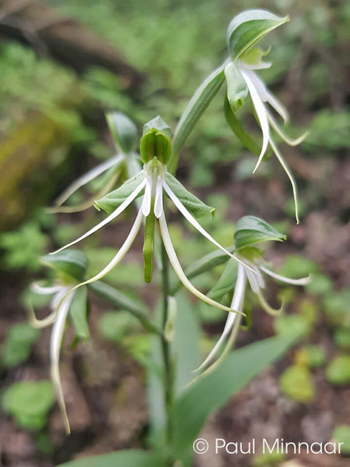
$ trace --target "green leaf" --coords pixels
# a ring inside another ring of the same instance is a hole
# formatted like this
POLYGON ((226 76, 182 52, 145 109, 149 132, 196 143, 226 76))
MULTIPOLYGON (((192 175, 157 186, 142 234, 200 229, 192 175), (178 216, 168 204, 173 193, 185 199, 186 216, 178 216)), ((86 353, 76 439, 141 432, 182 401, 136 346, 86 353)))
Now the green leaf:
MULTIPOLYGON (((141 183, 145 176, 143 169, 138 174, 131 178, 126 181, 122 186, 108 194, 99 200, 95 201, 94 204, 97 210, 104 210, 108 214, 110 214, 116 210, 126 199, 141 183)), ((142 190, 141 192, 138 197, 142 195, 142 190)))
POLYGON ((341 355, 336 357, 335 357, 328 367, 326 371, 326 379, 332 384, 336 386, 348 385, 350 382, 350 356, 346 355, 341 355))
POLYGON ((326 352, 324 348, 317 345, 306 345, 297 351, 295 358, 296 363, 300 365, 300 366, 305 365, 312 369, 321 367, 325 365, 327 358, 326 352))
POLYGON ((116 312, 112 311, 103 314, 100 319, 98 326, 100 335, 107 341, 115 343, 120 343, 121 339, 130 331, 135 323, 132 316, 127 312, 120 311, 116 312))
POLYGON ((264 221, 254 216, 243 216, 237 223, 236 230, 234 234, 234 239, 237 250, 265 241, 281 241, 285 240, 286 236, 281 234, 274 228, 264 221))
POLYGON ((169 165, 169 171, 173 173, 176 170, 179 154, 183 147, 189 135, 198 121, 205 111, 221 87, 225 79, 224 72, 224 65, 215 70, 209 77, 208 76, 197 90, 186 107, 176 128, 173 143, 173 156, 169 165))
POLYGON ((1 360, 4 366, 8 368, 16 366, 28 359, 30 355, 32 346, 36 343, 40 335, 39 329, 35 329, 25 322, 21 322, 10 327, 6 340, 2 349, 1 360))
POLYGON ((173 429, 173 451, 179 458, 191 449, 193 441, 203 427, 208 416, 223 406, 232 396, 238 392, 266 367, 282 356, 299 336, 291 334, 287 337, 276 337, 264 340, 244 347, 231 353, 221 365, 209 374, 199 378, 188 387, 176 401, 172 415, 173 429))
POLYGON ((312 375, 308 368, 296 365, 294 365, 287 368, 282 375, 280 379, 280 385, 281 389, 286 396, 295 401, 302 403, 308 403, 314 400, 316 392, 314 383, 312 377, 312 375))
POLYGON ((68 276, 77 280, 80 282, 84 279, 87 267, 88 267, 88 261, 86 256, 83 252, 78 250, 71 249, 69 250, 63 251, 54 255, 46 255, 41 258, 42 263, 47 266, 51 267, 59 272, 64 274, 64 276, 68 276))
POLYGON ((75 293, 73 300, 71 304, 69 313, 74 327, 76 335, 79 340, 86 341, 89 339, 90 335, 88 320, 89 306, 87 294, 88 290, 86 286, 78 288, 75 293))
POLYGON ((227 98, 225 98, 224 105, 224 112, 226 120, 232 130, 244 147, 246 147, 254 156, 258 157, 261 151, 260 147, 254 140, 245 130, 239 121, 236 115, 233 111, 227 98))
POLYGON ((344 425, 338 425, 334 430, 332 435, 332 439, 334 439, 336 443, 342 444, 341 449, 341 453, 344 455, 349 455, 350 453, 350 426, 344 425))
POLYGON ((42 428, 45 424, 47 414, 54 402, 54 396, 51 382, 44 380, 37 382, 29 382, 27 381, 16 383, 9 387, 5 392, 2 401, 2 406, 4 411, 14 416, 18 425, 30 430, 34 430, 42 428))
POLYGON ((248 89, 246 83, 243 78, 240 72, 235 63, 231 62, 225 67, 225 75, 227 86, 227 98, 229 102, 231 108, 234 113, 243 106, 244 102, 248 95, 248 89))
POLYGON ((236 282, 237 277, 238 265, 236 260, 230 259, 227 264, 219 280, 209 292, 207 295, 211 298, 215 300, 219 300, 223 297, 228 293, 234 290, 236 282))
POLYGON ((255 9, 257 10, 247 10, 234 17, 228 27, 227 34, 227 43, 231 58, 235 60, 248 50, 267 34, 281 25, 289 21, 289 17, 287 16, 283 18, 277 16, 265 10, 255 9))
POLYGON ((137 145, 138 139, 137 129, 134 123, 125 115, 121 113, 117 112, 111 112, 106 115, 110 131, 115 141, 125 155, 135 150, 137 145))
POLYGON ((122 450, 117 452, 113 452, 108 454, 100 455, 69 462, 64 464, 61 464, 57 467, 165 467, 166 464, 154 453, 140 450, 122 450))
POLYGON ((170 173, 166 173, 165 178, 168 185, 177 197, 186 208, 197 218, 199 218, 207 214, 212 214, 213 217, 215 213, 215 208, 212 207, 205 204, 199 199, 191 193, 174 177, 170 173))
POLYGON ((157 326, 147 317, 148 311, 141 303, 135 301, 113 287, 105 283, 100 281, 95 282, 91 283, 87 287, 99 296, 105 299, 109 302, 123 310, 127 310, 132 314, 139 320, 146 330, 153 333, 161 334, 161 332, 157 326))

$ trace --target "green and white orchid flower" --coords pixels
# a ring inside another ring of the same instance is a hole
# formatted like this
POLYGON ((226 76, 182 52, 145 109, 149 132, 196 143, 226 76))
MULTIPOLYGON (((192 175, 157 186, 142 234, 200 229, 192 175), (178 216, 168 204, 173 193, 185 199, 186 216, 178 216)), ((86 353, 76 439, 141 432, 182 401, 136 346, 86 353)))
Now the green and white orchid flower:
POLYGON ((195 218, 208 213, 213 213, 214 209, 206 205, 188 191, 171 175, 167 171, 167 163, 171 157, 172 147, 170 137, 170 129, 161 118, 157 117, 144 126, 144 134, 140 143, 141 155, 144 165, 142 170, 118 189, 95 202, 96 208, 105 210, 109 216, 78 239, 59 249, 54 254, 74 245, 89 236, 115 219, 130 206, 133 201, 143 195, 142 202, 133 225, 125 241, 115 256, 101 272, 92 278, 77 285, 71 291, 101 279, 120 263, 131 247, 144 221, 144 245, 143 249, 145 282, 151 282, 153 269, 153 255, 155 228, 158 223, 160 235, 170 262, 177 276, 184 286, 194 295, 201 300, 210 305, 232 313, 230 308, 208 297, 197 289, 189 280, 183 270, 177 256, 169 234, 164 208, 164 193, 168 196, 179 211, 193 227, 215 246, 229 256, 239 262, 242 261, 216 241, 198 222, 195 218))
POLYGON ((95 199, 102 197, 111 191, 116 184, 118 180, 126 175, 131 176, 135 175, 141 168, 138 159, 139 155, 135 151, 137 140, 137 130, 135 125, 126 115, 116 112, 112 112, 107 115, 107 121, 114 140, 117 152, 114 156, 93 168, 71 183, 55 201, 55 206, 47 210, 51 213, 74 213, 83 211, 93 206, 95 199), (64 203, 75 193, 80 189, 104 174, 107 176, 103 180, 103 186, 94 196, 77 206, 63 206, 64 203))

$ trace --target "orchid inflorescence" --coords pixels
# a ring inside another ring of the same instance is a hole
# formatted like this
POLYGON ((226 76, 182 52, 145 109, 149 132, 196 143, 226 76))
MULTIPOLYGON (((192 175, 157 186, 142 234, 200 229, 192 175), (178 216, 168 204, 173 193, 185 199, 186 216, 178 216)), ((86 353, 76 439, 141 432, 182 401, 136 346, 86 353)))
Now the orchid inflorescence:
MULTIPOLYGON (((132 121, 121 113, 110 113, 107 117, 110 129, 118 148, 116 155, 81 177, 69 187, 57 200, 54 212, 73 212, 92 206, 91 200, 79 207, 62 207, 63 203, 77 190, 105 172, 109 174, 100 198, 93 203, 97 209, 108 214, 106 218, 80 237, 46 257, 46 263, 66 268, 68 263, 70 273, 58 282, 46 288, 36 285, 32 287, 37 294, 53 295, 50 315, 42 320, 36 319, 34 312, 30 311, 31 322, 36 328, 53 324, 51 343, 51 371, 67 432, 69 427, 58 370, 60 350, 67 317, 71 315, 73 323, 85 323, 85 337, 88 315, 84 304, 85 313, 80 313, 80 320, 74 319, 73 307, 81 290, 85 290, 85 305, 87 287, 109 300, 122 301, 124 306, 137 317, 148 331, 164 336, 165 330, 161 331, 138 307, 111 287, 99 282, 113 269, 119 265, 133 244, 142 227, 144 232, 143 254, 145 283, 152 282, 154 263, 154 254, 157 247, 156 238, 160 238, 162 247, 180 283, 195 296, 204 302, 229 313, 222 336, 199 369, 207 367, 214 359, 228 337, 228 345, 222 353, 222 358, 233 343, 244 314, 244 300, 248 285, 257 298, 262 308, 272 315, 279 314, 283 309, 276 310, 269 305, 263 294, 265 287, 264 274, 282 282, 297 285, 305 285, 310 278, 289 279, 274 272, 264 263, 262 251, 255 245, 270 240, 282 241, 286 238, 263 220, 250 216, 245 216, 237 223, 233 245, 227 248, 215 240, 202 226, 197 219, 207 214, 214 215, 215 209, 207 205, 187 190, 174 175, 180 151, 192 129, 226 79, 227 95, 225 103, 226 119, 241 141, 258 155, 256 170, 270 146, 292 182, 297 220, 298 216, 296 186, 293 178, 271 135, 271 128, 287 143, 293 145, 300 143, 306 135, 296 140, 288 139, 267 107, 267 103, 287 122, 288 116, 286 109, 267 88, 255 71, 272 66, 262 60, 266 53, 255 47, 256 43, 269 32, 287 21, 263 10, 251 10, 242 13, 234 18, 228 28, 227 39, 230 58, 204 81, 191 100, 178 123, 173 140, 170 128, 159 116, 145 124, 140 142, 140 154, 136 154, 137 130, 132 121), (86 264, 81 252, 72 250, 72 257, 64 250, 83 240, 116 219, 133 204, 137 207, 136 217, 127 237, 113 259, 96 276, 86 279, 86 264), (167 198, 197 231, 216 247, 217 251, 203 258, 186 270, 181 266, 170 236, 167 220, 167 198), (256 153, 256 144, 245 131, 235 116, 235 112, 242 106, 249 94, 263 134, 262 148, 256 153), (226 266, 218 282, 207 295, 196 288, 189 279, 226 262, 226 266), (119 179, 125 179, 124 183, 113 191, 109 192, 119 179), (222 304, 222 298, 230 294, 230 304, 222 304), (76 268, 80 264, 79 274, 71 274, 71 267, 76 268)), ((176 288, 165 297, 174 310, 176 288)))

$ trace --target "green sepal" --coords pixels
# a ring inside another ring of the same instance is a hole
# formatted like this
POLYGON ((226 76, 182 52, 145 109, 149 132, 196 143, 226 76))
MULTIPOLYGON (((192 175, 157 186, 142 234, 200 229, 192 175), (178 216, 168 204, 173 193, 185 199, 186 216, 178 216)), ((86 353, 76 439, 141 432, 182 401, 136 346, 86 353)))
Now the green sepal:
POLYGON ((216 209, 204 203, 194 195, 187 190, 177 179, 167 172, 165 175, 166 182, 171 189, 184 206, 187 208, 194 217, 199 218, 207 214, 210 214, 214 217, 216 209))
POLYGON ((279 17, 268 11, 259 9, 247 10, 234 17, 229 26, 227 32, 227 43, 230 55, 233 60, 239 59, 241 55, 246 52, 268 33, 283 24, 289 21, 289 17, 287 16, 283 18, 279 17))
POLYGON ((159 116, 144 125, 143 131, 143 135, 140 142, 140 151, 141 157, 144 163, 151 161, 155 157, 164 164, 167 164, 170 159, 172 154, 171 132, 170 128, 159 116))
POLYGON ((62 275, 65 281, 71 279, 76 280, 80 282, 84 279, 88 265, 88 260, 86 256, 83 252, 78 250, 71 249, 69 250, 63 251, 54 255, 46 255, 41 257, 41 261, 44 265, 52 268, 62 275))
POLYGON ((125 155, 134 151, 137 145, 138 139, 137 129, 134 123, 125 115, 121 113, 117 112, 111 112, 107 113, 106 117, 108 125, 114 140, 120 148, 125 155))
POLYGON ((177 165, 179 154, 192 130, 209 105, 210 103, 218 92, 225 80, 224 71, 225 66, 223 65, 216 70, 208 77, 205 80, 197 90, 186 107, 175 130, 173 145, 173 156, 169 165, 169 171, 173 173, 175 172, 177 165))
POLYGON ((234 113, 243 106, 244 102, 248 95, 248 89, 246 83, 243 78, 236 64, 231 62, 225 67, 225 75, 227 86, 227 98, 229 102, 231 108, 234 113))
POLYGON ((263 255, 263 251, 261 249, 254 247, 244 247, 240 249, 239 254, 242 258, 243 257, 249 261, 254 263, 257 260, 262 260, 263 255))
POLYGON ((151 321, 148 317, 149 311, 143 304, 131 298, 108 284, 100 281, 97 281, 92 283, 88 284, 88 288, 97 295, 103 298, 115 306, 123 310, 129 311, 132 315, 136 317, 147 331, 161 335, 162 333, 156 324, 151 321))
POLYGON ((156 220, 155 216, 153 212, 153 204, 152 202, 151 210, 150 214, 146 217, 144 233, 143 257, 144 259, 144 278, 146 283, 150 283, 152 279, 153 271, 154 242, 155 228, 156 220))
POLYGON ((261 64, 263 57, 267 56, 269 53, 271 49, 271 47, 265 50, 262 49, 257 47, 255 47, 248 50, 243 54, 241 56, 239 61, 243 62, 248 65, 256 66, 260 64, 261 64))
POLYGON ((228 293, 232 292, 234 290, 237 278, 238 264, 235 260, 231 258, 226 265, 220 278, 214 286, 207 295, 214 300, 219 300, 223 297, 228 293))
POLYGON ((86 342, 90 338, 90 334, 88 321, 89 311, 89 304, 87 294, 87 287, 83 286, 76 290, 73 300, 70 307, 69 313, 75 330, 76 338, 80 341, 86 342))
POLYGON ((249 247, 255 244, 266 241, 284 241, 286 238, 286 236, 280 233, 275 229, 267 223, 261 219, 254 216, 244 216, 238 221, 234 235, 234 239, 237 250, 240 250, 244 248, 249 247))
MULTIPOLYGON (((133 177, 127 180, 122 186, 115 190, 111 192, 99 200, 95 201, 94 205, 97 210, 102 210, 109 214, 115 211, 126 199, 140 184, 145 177, 146 176, 143 170, 133 177)), ((143 191, 142 190, 138 197, 142 195, 143 191)))

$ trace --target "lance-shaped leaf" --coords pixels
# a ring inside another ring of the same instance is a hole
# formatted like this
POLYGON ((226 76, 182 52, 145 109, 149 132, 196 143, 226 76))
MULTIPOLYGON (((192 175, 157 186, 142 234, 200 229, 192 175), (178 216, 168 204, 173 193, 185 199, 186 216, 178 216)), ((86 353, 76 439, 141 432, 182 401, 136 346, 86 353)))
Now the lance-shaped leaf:
POLYGON ((150 320, 147 315, 149 311, 140 303, 135 301, 131 298, 125 295, 121 292, 113 287, 105 283, 100 281, 98 281, 88 284, 88 288, 93 291, 96 295, 100 296, 121 309, 128 311, 132 314, 139 320, 146 330, 153 333, 162 334, 157 325, 150 320))
POLYGON ((46 255, 41 258, 41 262, 45 265, 50 267, 54 269, 65 276, 68 276, 76 280, 81 281, 84 279, 85 275, 88 265, 88 261, 86 255, 82 252, 78 250, 70 249, 72 250, 61 252, 55 255, 46 255))
POLYGON ((180 396, 175 403, 172 415, 173 429, 173 438, 172 449, 178 459, 184 459, 192 450, 193 442, 203 427, 208 416, 227 403, 232 396, 238 392, 266 367, 282 356, 295 341, 300 338, 300 334, 292 333, 287 337, 273 337, 241 348, 232 353, 212 372, 202 377, 198 377, 180 396))
POLYGON ((227 264, 219 280, 209 292, 207 295, 211 298, 215 300, 219 300, 223 297, 228 293, 233 291, 235 287, 237 276, 238 267, 238 263, 232 259, 230 259, 227 264))
POLYGON ((137 128, 133 122, 125 115, 121 113, 117 112, 111 112, 106 115, 108 125, 112 135, 115 141, 125 155, 135 150, 138 140, 137 128))
POLYGON ((169 164, 169 170, 173 173, 176 169, 179 153, 183 147, 189 135, 198 121, 209 105, 221 87, 225 79, 224 72, 225 64, 224 64, 212 73, 202 84, 195 93, 184 111, 176 128, 173 143, 173 156, 169 164))
POLYGON ((123 450, 119 451, 113 452, 107 454, 99 455, 81 459, 62 464, 57 467, 165 467, 166 463, 160 459, 156 453, 139 450, 123 450))
POLYGON ((225 75, 227 86, 227 98, 230 104, 232 111, 235 112, 243 106, 245 100, 248 95, 248 89, 246 83, 241 74, 235 63, 231 62, 225 67, 225 75))
POLYGON ((213 217, 215 213, 215 208, 212 207, 205 204, 199 199, 191 193, 174 177, 170 173, 166 173, 165 178, 168 185, 175 195, 194 217, 199 218, 207 214, 212 214, 213 217))
POLYGON ((237 250, 265 241, 284 241, 286 238, 286 236, 280 233, 275 229, 267 223, 261 219, 254 216, 245 216, 238 221, 234 235, 234 239, 237 250))
POLYGON ((227 30, 227 43, 231 57, 234 61, 254 45, 267 34, 279 26, 289 21, 289 17, 287 16, 283 18, 279 17, 268 11, 258 9, 254 10, 249 10, 245 11, 233 18, 227 30))
MULTIPOLYGON (((110 214, 116 210, 133 192, 140 184, 145 177, 144 171, 143 170, 133 177, 127 180, 122 186, 115 190, 110 193, 99 200, 95 201, 94 206, 99 210, 103 209, 106 213, 110 214)), ((142 190, 141 192, 137 197, 142 196, 142 190)))
POLYGON ((75 292, 73 300, 70 307, 69 313, 76 333, 76 337, 84 342, 88 340, 90 336, 88 321, 89 307, 87 295, 87 287, 82 287, 75 292))

